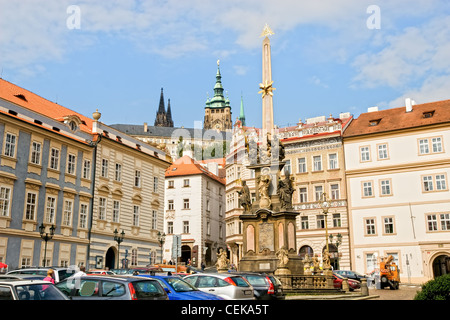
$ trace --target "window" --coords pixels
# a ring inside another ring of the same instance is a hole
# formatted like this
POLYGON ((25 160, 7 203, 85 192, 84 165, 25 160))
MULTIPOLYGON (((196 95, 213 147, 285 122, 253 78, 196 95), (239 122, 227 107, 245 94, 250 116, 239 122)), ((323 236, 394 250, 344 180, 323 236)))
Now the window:
POLYGON ((291 161, 289 160, 285 160, 285 164, 283 173, 289 172, 287 173, 291 174, 292 173, 291 168, 291 161))
POLYGON ((114 200, 113 203, 113 208, 112 221, 116 223, 119 223, 120 213, 120 201, 116 200, 114 200))
POLYGON ((366 162, 370 161, 370 150, 369 146, 363 146, 365 147, 360 147, 360 161, 362 162, 366 162))
POLYGON ((341 215, 340 213, 336 213, 332 215, 333 219, 333 227, 341 227, 341 215))
POLYGON ((430 214, 426 216, 427 220, 427 223, 428 231, 450 231, 450 213, 441 213, 437 214, 430 214))
POLYGON ((321 171, 322 169, 322 163, 321 156, 315 156, 313 157, 314 171, 321 171))
POLYGON ((167 234, 173 234, 173 223, 174 222, 171 221, 167 222, 167 234))
POLYGON ((325 215, 317 215, 317 228, 321 228, 319 229, 325 228, 325 223, 326 223, 325 219, 325 215))
POLYGON ((431 139, 432 143, 432 152, 435 153, 439 153, 443 151, 442 148, 442 139, 440 137, 436 137, 431 139))
POLYGON ((37 195, 34 193, 27 193, 26 208, 25 215, 25 219, 28 220, 35 220, 36 208, 36 203, 37 195))
POLYGON ((381 160, 388 159, 388 153, 387 144, 381 144, 379 145, 378 146, 378 159, 381 160))
POLYGON ((49 223, 54 224, 55 222, 56 204, 56 198, 54 197, 49 196, 48 198, 47 196, 46 215, 46 222, 49 223))
POLYGON ((90 173, 91 165, 91 161, 87 159, 84 159, 83 164, 83 178, 86 179, 90 179, 90 173))
POLYGON ((207 228, 206 233, 207 235, 211 235, 211 226, 210 221, 207 221, 206 230, 207 228))
POLYGON ((10 204, 10 199, 11 189, 6 187, 1 187, 0 190, 0 216, 7 217, 5 216, 9 216, 10 204))
POLYGON ((68 200, 65 200, 63 216, 62 225, 69 226, 71 226, 73 207, 73 202, 68 200))
POLYGON ((156 210, 152 210, 152 222, 151 229, 155 229, 153 230, 157 229, 157 212, 156 210))
POLYGON ((315 186, 315 201, 320 201, 322 197, 323 191, 323 187, 321 186, 315 186))
POLYGON ((387 195, 391 195, 391 181, 389 180, 381 180, 380 183, 381 194, 382 196, 387 195))
POLYGON ((340 199, 339 184, 333 184, 330 186, 331 190, 331 199, 334 200, 340 199))
POLYGON ((436 186, 436 190, 445 190, 447 189, 446 185, 446 181, 445 176, 444 174, 440 174, 435 176, 436 186))
POLYGON ((140 170, 135 170, 135 173, 134 186, 140 188, 141 186, 141 174, 140 170))
POLYGON ((108 160, 106 159, 102 159, 101 173, 101 177, 106 178, 108 178, 108 160))
POLYGON ((140 211, 140 207, 136 205, 134 205, 133 208, 133 226, 139 226, 139 219, 140 211))
POLYGON ((183 209, 188 209, 190 208, 189 203, 189 199, 183 199, 183 209))
POLYGON ((115 181, 121 182, 119 181, 121 181, 122 169, 122 165, 118 163, 116 163, 115 166, 115 181))
POLYGON ((338 169, 337 154, 329 154, 329 169, 338 169))
POLYGON ((189 187, 190 183, 189 185, 189 179, 184 179, 183 184, 184 187, 189 187))
POLYGON ((422 176, 423 190, 423 191, 427 192, 432 191, 438 191, 447 190, 446 175, 444 174, 437 174, 433 176, 429 175, 425 176, 422 176))
POLYGON ((306 163, 306 158, 298 158, 298 173, 303 173, 307 172, 306 163))
POLYGON ((299 202, 302 203, 303 203, 307 202, 307 188, 305 187, 303 188, 299 188, 299 202))
POLYGON ((168 210, 174 210, 174 200, 168 200, 168 210))
POLYGON ((362 183, 363 185, 363 197, 372 197, 373 195, 373 190, 372 183, 371 181, 367 181, 362 183))
POLYGON ((16 143, 16 139, 17 139, 16 135, 9 133, 6 134, 5 144, 4 155, 10 157, 15 157, 16 143))
POLYGON ((433 191, 433 180, 432 176, 423 176, 423 185, 424 191, 433 191))
POLYGON ((366 235, 375 235, 376 233, 375 223, 375 219, 373 218, 367 218, 369 219, 365 219, 366 233, 366 235))
POLYGON ((302 217, 301 218, 301 229, 304 230, 309 229, 309 223, 308 216, 304 216, 302 217))
POLYGON ((67 172, 69 174, 75 174, 76 162, 76 156, 74 154, 70 154, 68 155, 67 172))
POLYGON ((383 219, 384 223, 384 233, 387 234, 393 234, 394 232, 394 222, 392 217, 386 217, 383 219))
POLYGON ((377 263, 377 259, 376 255, 372 253, 368 253, 367 255, 366 253, 366 272, 370 272, 377 268, 378 268, 377 263))
POLYGON ((99 206, 98 219, 101 220, 106 220, 106 203, 107 199, 103 197, 100 197, 99 200, 99 206))
POLYGON ((429 215, 427 215, 427 219, 428 231, 436 231, 438 230, 437 225, 438 227, 437 220, 437 215, 433 214, 429 215))
POLYGON ((60 169, 59 168, 59 149, 53 148, 51 149, 50 158, 50 168, 56 170, 60 169))
POLYGON ((426 154, 430 153, 428 142, 428 139, 420 139, 419 142, 419 150, 420 154, 426 154))
POLYGON ((33 164, 40 165, 41 161, 41 150, 42 146, 41 143, 35 142, 33 142, 31 148, 31 155, 30 162, 33 164))
POLYGON ((158 191, 158 179, 159 178, 155 177, 153 179, 153 192, 157 193, 158 191))
POLYGON ((183 233, 187 234, 188 232, 189 234, 189 221, 183 221, 183 233))
POLYGON ((169 180, 168 183, 168 188, 174 188, 174 181, 173 180, 169 180))
POLYGON ((206 211, 210 211, 210 200, 206 200, 206 211))
POLYGON ((88 209, 88 205, 84 204, 81 204, 80 207, 79 224, 79 228, 83 228, 83 229, 87 228, 87 223, 88 209))

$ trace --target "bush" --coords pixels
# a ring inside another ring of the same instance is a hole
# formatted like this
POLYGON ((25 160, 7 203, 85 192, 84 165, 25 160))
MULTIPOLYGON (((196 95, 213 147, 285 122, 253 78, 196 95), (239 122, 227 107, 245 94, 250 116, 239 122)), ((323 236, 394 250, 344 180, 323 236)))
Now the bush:
POLYGON ((446 274, 429 281, 422 286, 421 291, 418 292, 413 300, 443 300, 450 301, 450 274, 446 274))

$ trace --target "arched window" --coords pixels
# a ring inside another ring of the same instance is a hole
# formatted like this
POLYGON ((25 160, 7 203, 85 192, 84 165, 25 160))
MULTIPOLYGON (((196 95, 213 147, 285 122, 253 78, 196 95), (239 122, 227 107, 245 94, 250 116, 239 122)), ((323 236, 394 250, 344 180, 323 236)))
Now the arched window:
POLYGON ((302 246, 299 250, 299 255, 301 259, 304 259, 306 254, 308 254, 310 258, 314 255, 313 249, 309 246, 305 245, 306 246, 302 246))
POLYGON ((133 266, 137 266, 137 249, 132 249, 131 260, 131 265, 133 266))

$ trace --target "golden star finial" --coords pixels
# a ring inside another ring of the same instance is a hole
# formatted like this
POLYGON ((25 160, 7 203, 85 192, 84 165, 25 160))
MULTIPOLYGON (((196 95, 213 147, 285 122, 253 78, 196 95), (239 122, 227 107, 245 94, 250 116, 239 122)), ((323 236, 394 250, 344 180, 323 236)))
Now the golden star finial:
POLYGON ((267 23, 266 23, 260 37, 266 37, 274 34, 274 33, 270 28, 267 23))
POLYGON ((275 90, 277 89, 272 87, 273 83, 273 81, 272 80, 269 84, 267 80, 265 84, 261 83, 260 84, 260 89, 262 90, 257 93, 262 93, 262 98, 263 98, 267 95, 273 96, 273 90, 275 90))

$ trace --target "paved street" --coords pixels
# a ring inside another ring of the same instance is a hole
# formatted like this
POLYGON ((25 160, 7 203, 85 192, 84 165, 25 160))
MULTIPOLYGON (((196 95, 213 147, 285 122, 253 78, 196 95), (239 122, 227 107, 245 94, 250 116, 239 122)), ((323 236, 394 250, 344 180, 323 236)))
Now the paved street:
POLYGON ((372 300, 413 300, 416 292, 420 290, 420 285, 400 285, 399 290, 393 290, 387 289, 381 290, 379 289, 369 288, 369 295, 371 296, 375 295, 380 297, 371 299, 372 300))

